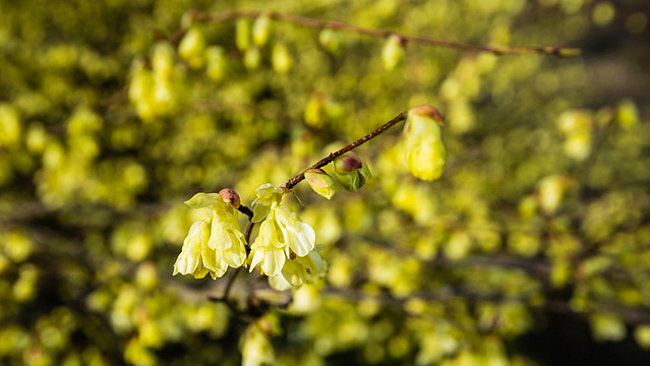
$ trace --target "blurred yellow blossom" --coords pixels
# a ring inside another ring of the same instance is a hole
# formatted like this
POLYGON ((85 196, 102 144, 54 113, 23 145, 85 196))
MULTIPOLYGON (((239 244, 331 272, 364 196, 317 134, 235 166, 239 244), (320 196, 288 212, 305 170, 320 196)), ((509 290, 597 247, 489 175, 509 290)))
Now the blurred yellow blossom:
POLYGON ((426 180, 433 180, 437 179, 442 175, 446 161, 446 151, 441 138, 441 130, 442 118, 439 112, 433 107, 429 105, 423 105, 409 110, 407 121, 404 130, 408 168, 415 177, 426 180))

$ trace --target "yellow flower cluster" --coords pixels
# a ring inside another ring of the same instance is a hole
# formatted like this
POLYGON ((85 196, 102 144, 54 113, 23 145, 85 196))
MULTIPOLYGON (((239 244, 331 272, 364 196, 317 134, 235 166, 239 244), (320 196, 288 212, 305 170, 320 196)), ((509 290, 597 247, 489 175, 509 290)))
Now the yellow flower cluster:
POLYGON ((269 276, 269 282, 275 289, 286 289, 292 286, 299 286, 306 282, 312 282, 324 274, 326 268, 325 263, 315 249, 315 233, 311 227, 300 220, 297 214, 288 207, 280 204, 283 190, 275 187, 270 184, 264 184, 256 190, 257 197, 255 201, 253 222, 263 221, 256 239, 251 245, 251 252, 249 257, 250 271, 259 265, 261 272, 269 276))
POLYGON ((208 208, 208 216, 201 220, 196 221, 192 226, 184 242, 181 253, 174 265, 174 276, 178 273, 185 274, 192 274, 196 278, 202 278, 209 273, 213 279, 222 277, 229 267, 237 268, 243 265, 246 259, 245 240, 239 229, 235 214, 236 209, 232 205, 225 202, 218 193, 198 193, 185 203, 189 206, 195 208, 208 208))
POLYGON ((288 207, 280 204, 284 190, 266 183, 256 190, 257 197, 253 203, 254 207, 253 223, 261 223, 258 236, 251 245, 248 261, 245 248, 246 242, 239 228, 236 218, 236 204, 225 196, 214 193, 198 193, 185 203, 192 208, 208 208, 208 217, 194 222, 184 242, 182 250, 174 266, 174 274, 192 274, 196 278, 203 278, 209 273, 213 279, 223 276, 229 267, 236 268, 250 264, 250 271, 259 266, 260 272, 269 276, 269 283, 276 289, 283 290, 309 282, 313 282, 324 275, 327 266, 315 249, 315 234, 312 228, 301 221, 296 213, 288 207))

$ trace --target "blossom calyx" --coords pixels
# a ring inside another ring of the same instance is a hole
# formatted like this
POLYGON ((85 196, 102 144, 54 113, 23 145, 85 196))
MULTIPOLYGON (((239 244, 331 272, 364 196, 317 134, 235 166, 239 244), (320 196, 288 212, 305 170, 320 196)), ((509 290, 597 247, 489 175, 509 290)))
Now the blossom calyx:
POLYGON ((446 151, 441 138, 441 127, 443 119, 439 111, 431 105, 422 105, 414 108, 409 111, 404 129, 404 134, 406 145, 406 151, 408 168, 415 177, 425 180, 433 180, 437 179, 442 175, 446 162, 446 151))
POLYGON ((345 189, 351 192, 356 192, 358 188, 362 187, 365 183, 366 180, 371 178, 372 174, 364 160, 360 156, 353 152, 349 151, 338 157, 334 160, 335 174, 336 177, 345 189))

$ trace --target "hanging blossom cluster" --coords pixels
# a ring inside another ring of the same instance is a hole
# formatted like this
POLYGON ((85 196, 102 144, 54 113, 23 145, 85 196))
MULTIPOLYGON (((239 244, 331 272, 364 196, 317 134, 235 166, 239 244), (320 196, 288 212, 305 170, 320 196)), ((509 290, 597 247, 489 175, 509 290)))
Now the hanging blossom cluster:
POLYGON ((213 193, 198 193, 185 203, 189 206, 195 208, 207 208, 207 216, 193 223, 185 240, 181 252, 174 266, 174 274, 192 274, 196 278, 203 278, 209 273, 213 279, 221 277, 226 273, 228 267, 237 268, 246 263, 245 239, 239 228, 236 217, 236 206, 239 206, 238 200, 227 202, 227 194, 235 191, 223 190, 221 194, 213 193))
POLYGON ((183 245, 182 250, 174 266, 174 274, 190 274, 197 278, 202 278, 209 274, 215 279, 223 276, 229 267, 236 268, 247 265, 251 271, 256 268, 269 277, 269 284, 276 289, 283 290, 306 283, 312 283, 325 274, 326 264, 319 255, 316 247, 314 230, 308 225, 302 222, 296 213, 288 207, 281 204, 282 195, 285 191, 270 184, 264 184, 256 190, 257 198, 253 201, 254 212, 252 223, 261 223, 258 235, 249 248, 250 254, 246 250, 247 243, 237 221, 238 195, 232 189, 225 189, 218 193, 198 193, 185 203, 192 208, 207 208, 207 216, 192 225, 183 245))
POLYGON ((250 271, 259 266, 261 272, 269 277, 269 283, 275 288, 288 288, 292 286, 299 286, 306 282, 313 282, 324 274, 326 266, 315 248, 315 232, 309 225, 302 222, 296 213, 286 206, 281 205, 282 189, 274 187, 270 184, 264 184, 256 190, 257 198, 253 201, 254 208, 253 223, 262 222, 258 235, 251 245, 250 262, 250 271))

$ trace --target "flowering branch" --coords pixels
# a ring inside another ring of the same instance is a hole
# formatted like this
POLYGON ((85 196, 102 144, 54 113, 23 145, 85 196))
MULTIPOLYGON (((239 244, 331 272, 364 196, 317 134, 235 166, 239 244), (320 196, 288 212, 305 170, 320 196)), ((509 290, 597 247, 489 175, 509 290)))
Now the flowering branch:
MULTIPOLYGON (((288 189, 292 188, 301 181, 305 179, 305 173, 312 169, 318 169, 325 166, 330 163, 336 158, 368 141, 382 133, 392 126, 402 121, 406 120, 408 116, 408 112, 402 112, 394 118, 375 130, 363 137, 339 150, 330 154, 313 165, 300 174, 287 181, 282 187, 288 189)), ((253 220, 254 214, 247 206, 239 205, 238 210, 249 217, 247 225, 244 232, 244 237, 246 244, 246 255, 250 255, 250 237, 254 224, 253 220)), ((213 298, 213 300, 220 301, 226 301, 232 287, 241 267, 237 267, 229 277, 223 295, 219 298, 213 298)))
MULTIPOLYGON (((321 20, 293 14, 285 14, 270 10, 237 9, 211 14, 205 14, 195 9, 190 14, 194 19, 209 23, 215 23, 242 17, 254 17, 265 16, 271 19, 313 28, 341 30, 381 38, 387 38, 394 35, 401 40, 404 44, 408 42, 440 47, 444 47, 477 52, 486 52, 499 55, 544 54, 565 57, 580 55, 580 50, 575 48, 558 46, 546 47, 513 47, 497 46, 497 47, 474 45, 425 37, 400 34, 385 30, 363 27, 339 21, 321 20)), ((183 30, 172 36, 172 40, 180 40, 187 31, 183 30)))
POLYGON ((334 161, 336 178, 346 190, 356 192, 372 175, 364 160, 351 150, 379 135, 395 124, 406 120, 404 131, 408 167, 415 177, 426 180, 434 180, 440 178, 446 162, 446 152, 440 136, 440 128, 443 118, 434 106, 422 105, 401 113, 372 132, 322 159, 300 174, 290 179, 280 188, 268 183, 256 188, 256 197, 252 204, 253 210, 241 205, 240 197, 232 188, 225 188, 216 193, 198 193, 184 203, 193 208, 207 208, 207 216, 193 223, 185 240, 180 254, 174 265, 174 274, 190 274, 197 278, 202 278, 209 274, 214 279, 224 276, 228 268, 236 269, 229 278, 222 296, 213 300, 228 302, 228 296, 241 267, 248 267, 250 272, 256 268, 267 277, 271 287, 280 291, 314 282, 325 275, 327 265, 317 252, 323 248, 315 245, 315 232, 312 227, 301 221, 296 212, 281 203, 283 195, 305 178, 315 192, 329 199, 334 192, 334 181, 320 168, 334 161), (236 209, 249 217, 248 223, 242 235, 236 217, 236 209), (260 229, 254 241, 249 240, 255 223, 260 223, 260 229))
POLYGON ((375 130, 365 136, 354 142, 335 152, 331 153, 326 157, 322 159, 303 172, 290 179, 282 186, 288 189, 292 188, 301 181, 305 179, 305 173, 312 169, 318 169, 323 167, 334 161, 334 159, 355 148, 386 131, 390 127, 402 121, 406 120, 409 112, 402 112, 394 118, 375 130))

